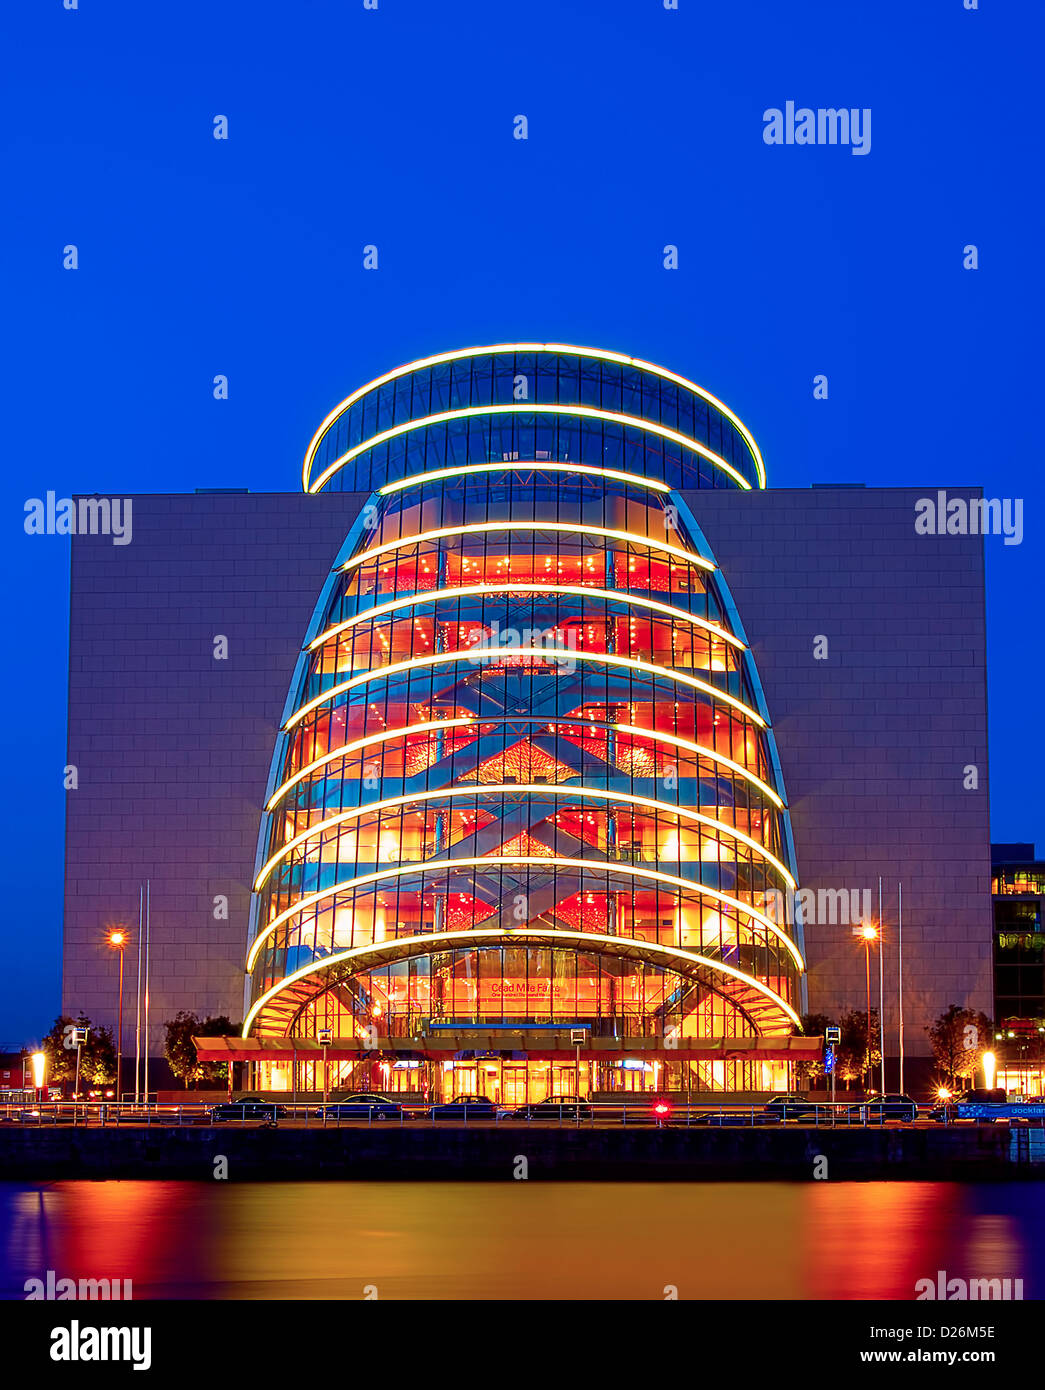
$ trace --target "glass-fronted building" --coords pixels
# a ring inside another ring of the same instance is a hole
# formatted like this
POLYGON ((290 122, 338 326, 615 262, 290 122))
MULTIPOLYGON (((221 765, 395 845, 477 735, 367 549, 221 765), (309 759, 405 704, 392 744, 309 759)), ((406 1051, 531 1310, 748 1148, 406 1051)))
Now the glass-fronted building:
POLYGON ((1045 906, 1045 862, 1036 858, 1033 843, 992 845, 992 889, 994 932, 994 990, 995 1050, 998 1057, 999 1084, 1019 1094, 1045 1095, 1045 930, 1042 913, 1045 906))
POLYGON ((795 851, 771 721, 740 617, 700 527, 694 493, 765 487, 764 464, 751 434, 724 404, 676 374, 616 354, 527 343, 450 353, 401 368, 358 390, 327 416, 307 451, 302 482, 307 491, 359 493, 360 511, 319 597, 293 680, 271 768, 252 893, 245 1037, 266 1040, 279 1060, 262 1063, 257 1082, 274 1089, 323 1089, 314 1051, 298 1061, 295 1046, 330 1036, 331 1087, 483 1094, 506 1103, 625 1089, 765 1089, 788 1083, 785 1043, 802 1013, 802 936, 786 908, 796 887, 795 851))

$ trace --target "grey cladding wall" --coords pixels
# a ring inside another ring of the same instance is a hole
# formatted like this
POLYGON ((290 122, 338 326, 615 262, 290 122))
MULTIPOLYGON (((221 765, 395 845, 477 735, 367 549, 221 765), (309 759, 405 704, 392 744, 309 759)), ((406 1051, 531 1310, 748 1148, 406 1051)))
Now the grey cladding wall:
MULTIPOLYGON (((162 1024, 181 1008, 240 1017, 249 889, 269 763, 295 660, 326 574, 364 499, 358 495, 136 496, 133 543, 119 548, 101 536, 73 541, 68 761, 78 767, 79 788, 68 793, 62 1008, 114 1023, 115 965, 103 939, 107 925, 137 922, 139 883, 152 884, 152 1051, 161 1047, 162 1024), (228 659, 214 660, 214 641, 228 638, 228 659), (215 916, 215 899, 228 899, 228 917, 215 916)), ((924 1052, 924 1019, 956 1000, 990 1009, 990 914, 982 547, 976 539, 914 535, 914 491, 834 489, 686 495, 730 585, 756 656, 777 736, 792 813, 802 884, 817 889, 871 890, 876 912, 878 875, 886 880, 886 994, 895 999, 896 881, 903 880, 908 1048, 924 1052), (979 769, 979 790, 962 788, 967 765, 979 769), (816 637, 827 638, 827 660, 813 658, 816 637)), ((810 1007, 825 1012, 864 1005, 863 954, 846 923, 807 925, 810 1007)))

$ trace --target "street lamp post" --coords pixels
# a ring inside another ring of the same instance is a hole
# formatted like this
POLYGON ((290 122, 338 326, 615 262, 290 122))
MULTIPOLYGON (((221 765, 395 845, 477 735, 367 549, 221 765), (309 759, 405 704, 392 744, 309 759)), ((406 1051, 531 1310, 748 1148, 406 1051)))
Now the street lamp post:
POLYGON ((867 1077, 866 1086, 869 1091, 873 1081, 872 1048, 871 1003, 870 948, 872 941, 876 940, 878 936, 877 929, 872 925, 866 924, 861 927, 861 933, 865 947, 866 983, 866 1022, 867 1030, 866 1053, 866 1069, 867 1077))
MULTIPOLYGON (((76 1064, 75 1069, 73 1123, 75 1127, 77 1121, 79 1106, 80 1072, 81 1068, 81 1047, 86 1043, 89 1031, 88 1027, 75 1027, 73 1034, 76 1047, 76 1064)), ((85 1124, 87 1119, 85 1112, 85 1124)))
POLYGON ((325 1126, 328 1100, 328 1069, 327 1062, 328 1048, 332 1041, 333 1034, 330 1028, 318 1029, 318 1039, 322 1048, 323 1056, 323 1117, 325 1126))
POLYGON ((867 1036, 866 1048, 867 1056, 867 1079, 865 1084, 868 1092, 871 1088, 872 1064, 870 985, 870 938, 865 931, 866 996, 866 1014, 867 1036))
POLYGON ((123 990, 124 968, 124 951, 126 943, 126 934, 124 930, 117 928, 110 932, 109 943, 119 953, 118 1015, 118 1026, 116 1066, 116 1101, 118 1105, 121 1101, 122 1041, 123 990))
POLYGON ((880 1092, 884 1097, 886 1090, 885 1057, 884 1040, 884 943, 880 936, 878 941, 880 986, 879 991, 879 1035, 880 1057, 880 1092))
POLYGON ((902 947, 902 882, 898 882, 897 923, 898 1003, 899 1092, 904 1093, 904 1025, 903 1002, 903 970, 902 947))

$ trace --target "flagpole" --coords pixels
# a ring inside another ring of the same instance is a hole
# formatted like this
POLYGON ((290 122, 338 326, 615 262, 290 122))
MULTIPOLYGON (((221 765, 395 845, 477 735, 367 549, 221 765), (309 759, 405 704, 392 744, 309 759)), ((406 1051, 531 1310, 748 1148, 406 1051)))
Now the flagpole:
POLYGON ((151 881, 147 879, 146 884, 145 947, 145 981, 144 1004, 144 1020, 145 1030, 143 1067, 144 1081, 143 1089, 144 1093, 144 1103, 148 1108, 148 1085, 149 1051, 150 1040, 149 1035, 149 1006, 150 1002, 149 983, 150 941, 150 913, 151 881))
POLYGON ((898 882, 898 994, 899 1016, 899 1092, 904 1093, 904 1030, 903 1007, 903 975, 902 952, 902 882, 898 882))
POLYGON ((880 984, 879 1029, 880 1049, 880 1094, 884 1096, 886 1089, 884 1039, 884 943, 882 909, 882 879, 879 875, 879 930, 878 934, 879 948, 880 984))
POLYGON ((144 887, 140 885, 139 929, 138 935, 136 1005, 135 1044, 135 1066, 134 1095, 135 1106, 140 1102, 140 1045, 141 1023, 141 987, 142 965, 142 941, 144 918, 144 887))

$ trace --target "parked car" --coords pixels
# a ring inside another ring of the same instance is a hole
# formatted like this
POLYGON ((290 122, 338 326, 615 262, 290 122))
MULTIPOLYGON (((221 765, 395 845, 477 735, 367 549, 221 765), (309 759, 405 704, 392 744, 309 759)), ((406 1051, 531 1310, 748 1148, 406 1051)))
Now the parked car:
POLYGON ((855 1118, 865 1109, 868 1122, 883 1122, 892 1120, 910 1123, 917 1119, 918 1111, 917 1104, 909 1096, 899 1093, 893 1093, 880 1096, 872 1096, 862 1105, 850 1106, 850 1112, 855 1118))
POLYGON ((211 1122, 219 1123, 229 1121, 259 1121, 275 1125, 277 1118, 286 1117, 287 1112, 284 1106, 260 1100, 243 1100, 245 1101, 227 1102, 216 1105, 208 1112, 211 1122))
POLYGON ((980 1090, 963 1093, 933 1108, 929 1113, 929 1118, 938 1122, 954 1122, 1032 1124, 1036 1127, 1045 1124, 1045 1100, 1039 1096, 1022 1101, 1010 1100, 1003 1090, 985 1091, 980 1090))
POLYGON ((528 1104, 514 1110, 509 1117, 514 1120, 592 1120, 593 1113, 591 1105, 576 1096, 565 1095, 549 1097, 542 1101, 528 1104))
POLYGON ((372 1093, 358 1093, 327 1105, 324 1112, 327 1119, 346 1120, 402 1121, 404 1117, 403 1107, 400 1103, 380 1094, 372 1093))
MULTIPOLYGON (((817 1102, 809 1100, 805 1096, 795 1093, 790 1093, 772 1097, 764 1106, 764 1113, 777 1116, 781 1120, 796 1120, 815 1119, 818 1113, 817 1102)), ((825 1110, 820 1112, 825 1118, 828 1112, 825 1110)))
POLYGON ((952 1092, 947 1099, 936 1104, 928 1113, 928 1119, 938 1122, 951 1122, 961 1119, 973 1119, 972 1113, 967 1111, 964 1117, 959 1110, 958 1106, 987 1106, 991 1107, 1003 1105, 1007 1102, 1007 1093, 1004 1088, 981 1088, 952 1092))
POLYGON ((455 1096, 451 1101, 433 1104, 429 1111, 429 1118, 433 1120, 455 1120, 461 1122, 469 1122, 479 1120, 496 1120, 503 1111, 489 1098, 472 1095, 455 1096))

